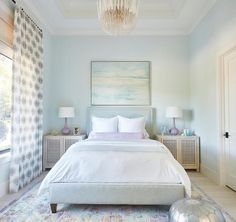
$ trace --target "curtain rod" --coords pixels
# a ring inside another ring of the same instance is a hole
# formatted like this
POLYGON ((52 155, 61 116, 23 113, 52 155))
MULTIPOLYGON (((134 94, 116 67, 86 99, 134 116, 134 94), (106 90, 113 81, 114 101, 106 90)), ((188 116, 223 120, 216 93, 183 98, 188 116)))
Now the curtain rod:
MULTIPOLYGON (((41 28, 33 21, 35 20, 32 20, 30 16, 25 12, 23 8, 21 8, 21 9, 30 20, 31 20, 41 33, 43 32, 41 28)), ((17 4, 15 0, 10 0, 16 5, 17 4)))

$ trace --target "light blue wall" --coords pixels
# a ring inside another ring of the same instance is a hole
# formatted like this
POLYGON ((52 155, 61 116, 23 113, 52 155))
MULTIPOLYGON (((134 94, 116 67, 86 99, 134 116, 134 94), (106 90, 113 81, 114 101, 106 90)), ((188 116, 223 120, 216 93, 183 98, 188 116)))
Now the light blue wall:
POLYGON ((202 21, 190 36, 190 59, 191 63, 190 67, 191 71, 191 100, 192 108, 194 111, 194 118, 192 126, 201 137, 201 159, 203 171, 213 179, 217 179, 218 169, 217 141, 218 137, 217 132, 217 124, 218 120, 217 111, 217 62, 218 56, 223 49, 228 49, 232 43, 236 45, 236 0, 218 0, 216 4, 207 16, 202 21))
POLYGON ((44 115, 43 123, 43 127, 44 129, 48 129, 49 125, 48 116, 50 112, 49 110, 50 106, 50 100, 46 98, 50 95, 51 89, 53 85, 53 82, 49 81, 52 79, 50 78, 52 71, 52 47, 52 37, 46 32, 44 32, 43 41, 44 55, 43 59, 44 63, 43 70, 43 89, 44 93, 43 104, 43 117, 44 115))
MULTIPOLYGON (((166 106, 173 105, 177 105, 185 109, 189 109, 189 99, 190 95, 189 80, 189 46, 188 37, 146 37, 130 36, 126 37, 90 36, 75 37, 65 36, 52 36, 50 43, 51 51, 50 58, 50 72, 44 78, 44 106, 45 104, 44 113, 45 133, 52 129, 61 129, 63 125, 63 120, 58 118, 57 110, 59 106, 74 106, 76 109, 76 118, 69 120, 70 126, 80 126, 84 132, 86 129, 86 115, 87 107, 90 106, 90 62, 93 60, 106 60, 110 61, 114 60, 127 61, 129 60, 134 61, 145 60, 152 62, 152 82, 151 86, 152 96, 152 106, 157 109, 157 125, 166 124, 171 122, 164 117, 166 106)), ((189 121, 178 121, 178 126, 181 128, 189 126, 189 121)))

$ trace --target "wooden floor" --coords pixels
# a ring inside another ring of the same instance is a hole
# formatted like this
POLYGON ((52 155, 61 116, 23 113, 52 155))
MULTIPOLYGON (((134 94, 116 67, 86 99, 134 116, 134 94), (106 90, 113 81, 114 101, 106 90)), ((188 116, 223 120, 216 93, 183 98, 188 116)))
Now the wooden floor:
MULTIPOLYGON (((188 174, 191 180, 192 181, 204 192, 211 198, 220 206, 227 212, 236 220, 236 192, 226 187, 223 187, 219 186, 201 174, 200 173, 192 172, 188 172, 188 174)), ((42 175, 33 182, 19 192, 15 194, 11 194, 7 195, 0 199, 0 209, 1 209, 6 206, 12 201, 17 199, 25 192, 35 184, 43 178, 46 174, 45 172, 43 175, 42 175)))
POLYGON ((192 181, 199 187, 212 199, 221 207, 228 213, 236 220, 236 192, 227 187, 220 186, 211 181, 200 173, 192 172, 188 172, 188 174, 191 180, 192 181))

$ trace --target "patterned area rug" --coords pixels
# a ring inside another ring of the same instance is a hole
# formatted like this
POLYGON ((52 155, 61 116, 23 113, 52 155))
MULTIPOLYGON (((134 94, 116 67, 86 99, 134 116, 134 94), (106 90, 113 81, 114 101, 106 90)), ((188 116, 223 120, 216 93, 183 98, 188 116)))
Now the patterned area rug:
MULTIPOLYGON (((0 211, 0 222, 39 222, 43 221, 56 222, 168 222, 168 213, 169 207, 165 206, 115 206, 81 205, 68 205, 58 204, 58 212, 55 214, 51 214, 47 198, 47 193, 43 193, 45 194, 37 197, 37 191, 40 185, 38 184, 34 186, 34 187, 24 194, 23 194, 21 198, 13 202, 8 206, 0 211)), ((215 206, 217 204, 209 198, 200 188, 193 184, 193 196, 202 198, 212 202, 215 206)), ((227 213, 223 211, 224 214, 227 221, 234 221, 234 219, 227 213)))

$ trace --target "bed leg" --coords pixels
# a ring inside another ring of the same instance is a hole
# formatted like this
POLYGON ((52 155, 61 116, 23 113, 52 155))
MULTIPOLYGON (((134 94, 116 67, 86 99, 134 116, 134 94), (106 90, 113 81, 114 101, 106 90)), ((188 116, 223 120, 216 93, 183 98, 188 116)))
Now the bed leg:
POLYGON ((57 204, 50 204, 51 210, 52 213, 56 213, 57 211, 57 204))

